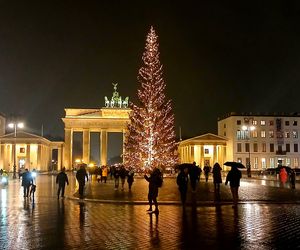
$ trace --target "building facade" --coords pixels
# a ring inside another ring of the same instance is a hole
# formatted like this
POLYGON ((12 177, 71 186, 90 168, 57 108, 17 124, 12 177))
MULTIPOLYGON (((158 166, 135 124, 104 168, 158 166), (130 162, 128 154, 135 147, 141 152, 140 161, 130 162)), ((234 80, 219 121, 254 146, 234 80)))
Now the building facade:
POLYGON ((299 168, 299 148, 300 140, 299 136, 300 128, 300 113, 293 114, 267 115, 259 115, 230 113, 230 114, 218 120, 218 135, 227 138, 226 155, 226 159, 229 161, 237 161, 247 165, 250 163, 252 170, 262 170, 268 168, 275 168, 280 164, 294 168, 299 168))
POLYGON ((180 163, 191 163, 195 161, 197 165, 202 167, 206 165, 213 166, 213 164, 217 162, 222 165, 226 160, 226 150, 227 140, 225 137, 216 135, 209 133, 203 135, 180 141, 178 149, 179 155, 180 163))

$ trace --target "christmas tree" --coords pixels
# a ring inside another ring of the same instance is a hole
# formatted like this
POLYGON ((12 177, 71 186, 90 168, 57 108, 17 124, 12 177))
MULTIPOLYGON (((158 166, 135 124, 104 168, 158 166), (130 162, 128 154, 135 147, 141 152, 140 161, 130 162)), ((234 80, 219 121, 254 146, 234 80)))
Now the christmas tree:
POLYGON ((170 100, 166 100, 165 91, 166 85, 162 77, 162 66, 159 59, 158 42, 158 38, 152 26, 147 36, 145 50, 142 58, 143 64, 139 71, 138 78, 140 85, 138 92, 139 106, 131 104, 132 113, 130 115, 131 122, 128 126, 128 132, 126 136, 124 160, 125 164, 136 168, 147 167, 155 167, 172 166, 176 164, 178 160, 177 149, 177 145, 175 141, 174 114, 173 114, 170 100))

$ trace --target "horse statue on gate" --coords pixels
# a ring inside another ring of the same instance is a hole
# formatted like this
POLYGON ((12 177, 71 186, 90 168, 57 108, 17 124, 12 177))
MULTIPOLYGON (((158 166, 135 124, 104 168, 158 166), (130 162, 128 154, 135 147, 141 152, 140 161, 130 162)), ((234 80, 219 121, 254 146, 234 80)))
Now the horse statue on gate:
POLYGON ((123 108, 127 108, 128 107, 128 103, 129 97, 127 97, 123 100, 122 104, 123 108))
POLYGON ((105 98, 105 107, 109 107, 110 105, 110 103, 106 95, 105 98))

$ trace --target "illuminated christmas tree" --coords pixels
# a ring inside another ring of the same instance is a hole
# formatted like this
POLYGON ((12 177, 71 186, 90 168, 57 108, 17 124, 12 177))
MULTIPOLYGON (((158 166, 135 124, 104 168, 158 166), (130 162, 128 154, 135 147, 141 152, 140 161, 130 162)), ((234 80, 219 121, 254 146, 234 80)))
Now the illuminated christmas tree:
POLYGON ((142 57, 143 65, 139 70, 138 79, 140 86, 138 93, 139 105, 131 104, 132 112, 130 116, 131 123, 128 126, 128 132, 126 138, 124 160, 126 165, 132 166, 138 168, 144 167, 165 166, 172 166, 176 164, 178 160, 177 149, 177 145, 175 141, 174 114, 173 114, 170 100, 166 100, 165 91, 166 85, 162 77, 162 66, 159 60, 158 42, 158 38, 152 26, 147 36, 145 50, 142 57))

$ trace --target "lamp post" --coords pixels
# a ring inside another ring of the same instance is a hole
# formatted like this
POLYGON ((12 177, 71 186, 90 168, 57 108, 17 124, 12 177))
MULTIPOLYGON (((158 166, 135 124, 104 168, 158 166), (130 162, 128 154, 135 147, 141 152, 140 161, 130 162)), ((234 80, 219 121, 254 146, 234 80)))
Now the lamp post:
POLYGON ((8 127, 14 129, 14 145, 13 162, 13 177, 15 180, 16 176, 16 140, 17 132, 17 128, 24 128, 24 124, 20 122, 18 123, 17 123, 13 122, 15 123, 10 123, 9 122, 8 127))
POLYGON ((247 136, 249 144, 249 162, 247 168, 247 173, 248 177, 251 177, 251 155, 250 150, 251 152, 250 148, 251 148, 250 142, 251 136, 250 134, 252 130, 253 131, 255 130, 255 126, 247 126, 245 125, 241 128, 245 131, 247 131, 248 136, 247 136))

